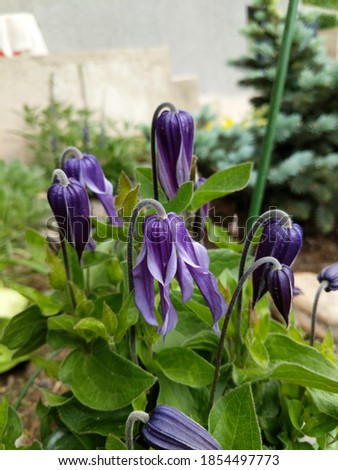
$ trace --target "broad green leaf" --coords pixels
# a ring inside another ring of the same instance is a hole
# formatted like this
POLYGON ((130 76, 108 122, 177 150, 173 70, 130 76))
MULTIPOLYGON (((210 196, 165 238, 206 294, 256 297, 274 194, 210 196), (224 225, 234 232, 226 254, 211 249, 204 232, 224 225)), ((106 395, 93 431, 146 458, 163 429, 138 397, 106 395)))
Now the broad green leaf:
POLYGON ((0 374, 1 374, 15 367, 16 365, 29 359, 29 355, 20 356, 13 359, 13 351, 1 344, 0 345, 0 374))
POLYGON ((67 429, 61 429, 57 428, 43 443, 43 449, 48 450, 90 450, 98 448, 102 448, 104 445, 104 440, 101 436, 97 435, 76 435, 67 429))
MULTIPOLYGON (((140 167, 136 169, 136 178, 140 185, 140 192, 143 199, 150 198, 154 197, 153 183, 152 176, 152 172, 151 168, 140 167)), ((168 201, 163 191, 159 185, 158 191, 159 189, 159 200, 162 204, 168 201)))
POLYGON ((133 210, 138 202, 139 184, 137 184, 134 188, 130 190, 124 199, 122 209, 122 215, 125 219, 126 218, 130 217, 133 211, 133 210))
POLYGON ((203 300, 199 301, 195 300, 196 298, 198 296, 194 296, 195 298, 193 298, 185 303, 188 308, 197 315, 197 317, 203 321, 204 323, 210 327, 212 327, 213 323, 213 320, 212 315, 210 309, 206 305, 202 304, 203 300))
POLYGON ((37 306, 32 306, 12 318, 4 328, 1 341, 5 346, 12 350, 16 350, 15 354, 13 354, 13 358, 25 355, 33 351, 43 344, 46 340, 47 328, 47 318, 43 316, 37 306))
POLYGON ((297 342, 285 335, 277 334, 270 334, 267 339, 265 345, 270 356, 271 366, 270 376, 286 382, 328 391, 338 393, 338 367, 319 353, 314 348, 297 342))
POLYGON ((62 304, 51 297, 44 294, 37 289, 21 285, 12 285, 13 288, 39 307, 42 313, 47 316, 54 315, 60 312, 62 308, 62 304))
POLYGON ((229 249, 223 248, 225 249, 212 249, 208 250, 208 254, 210 259, 210 265, 209 267, 211 272, 218 278, 224 270, 227 269, 232 271, 234 270, 238 270, 238 267, 240 259, 240 254, 233 251, 229 249))
POLYGON ((97 249, 94 251, 85 251, 83 254, 82 260, 82 264, 83 268, 87 268, 93 266, 103 263, 107 261, 113 257, 113 254, 111 254, 103 253, 97 249))
POLYGON ((214 332, 215 331, 209 330, 205 330, 199 332, 186 341, 184 342, 183 346, 190 349, 207 351, 211 353, 215 353, 217 351, 219 342, 219 335, 214 332))
POLYGON ((338 393, 332 393, 314 389, 310 389, 309 391, 312 397, 315 404, 319 410, 321 412, 337 420, 337 426, 338 424, 338 393))
POLYGON ((128 238, 127 227, 123 226, 114 226, 110 224, 106 224, 97 220, 96 218, 92 218, 93 223, 97 229, 93 235, 94 240, 98 242, 102 242, 108 239, 111 239, 123 242, 126 242, 128 238))
POLYGON ((250 177, 252 164, 250 163, 243 163, 218 172, 209 177, 206 182, 197 189, 194 193, 191 204, 193 210, 195 210, 207 203, 213 200, 243 189, 248 183, 250 177))
POLYGON ((59 415, 64 424, 74 433, 79 434, 85 434, 92 433, 99 434, 103 436, 107 436, 112 433, 119 437, 123 437, 125 433, 125 424, 128 417, 132 410, 131 405, 114 411, 102 411, 90 409, 79 402, 74 398, 73 398, 65 404, 59 407, 58 412, 59 415))
POLYGON ((200 388, 196 388, 188 387, 179 383, 169 380, 163 373, 159 372, 158 374, 159 386, 159 395, 157 400, 157 404, 165 404, 173 407, 183 412, 196 421, 203 425, 207 423, 208 411, 208 404, 209 394, 206 387, 200 388))
POLYGON ((108 450, 127 450, 127 448, 125 444, 117 437, 113 434, 109 434, 106 441, 105 449, 108 450))
POLYGON ((92 345, 92 349, 89 353, 81 350, 75 350, 68 355, 63 362, 60 369, 60 378, 65 384, 69 385, 73 392, 80 402, 91 408, 99 410, 112 410, 120 408, 127 405, 144 391, 151 387, 155 380, 153 376, 123 357, 109 350, 108 346, 104 343, 99 342, 92 345))
POLYGON ((47 402, 48 406, 53 407, 59 407, 64 405, 72 399, 72 396, 69 396, 59 395, 44 388, 39 388, 40 392, 42 393, 44 397, 47 402))
POLYGON ((8 416, 9 402, 7 394, 0 403, 0 443, 5 432, 8 421, 8 416))
POLYGON ((134 302, 134 296, 133 292, 130 292, 124 301, 118 313, 117 314, 117 318, 118 322, 116 331, 115 336, 115 341, 118 342, 122 340, 126 333, 129 327, 137 322, 138 316, 138 311, 134 302))
POLYGON ((42 265, 42 269, 46 269, 45 255, 48 244, 45 236, 41 234, 37 231, 31 228, 27 228, 25 231, 27 247, 35 262, 37 262, 42 265))
POLYGON ((199 388, 209 384, 212 381, 214 373, 214 367, 203 358, 193 351, 187 348, 181 347, 175 347, 173 348, 168 348, 157 354, 155 359, 156 363, 164 374, 172 381, 193 387, 199 388))
POLYGON ((102 322, 105 326, 108 333, 108 334, 113 336, 115 334, 118 322, 116 314, 113 311, 109 306, 108 304, 104 302, 103 305, 102 322))
POLYGON ((303 415, 304 409, 302 403, 298 400, 293 399, 289 401, 288 406, 289 416, 293 426, 299 431, 302 432, 302 428, 304 420, 303 419, 303 415))
POLYGON ((95 336, 101 337, 107 341, 109 337, 105 325, 99 320, 93 317, 88 317, 80 320, 78 322, 74 327, 75 330, 84 330, 89 331, 93 333, 92 338, 97 337, 95 336))
POLYGON ((66 276, 65 267, 62 259, 58 256, 51 250, 47 250, 47 254, 46 259, 50 267, 48 274, 49 283, 53 289, 62 291, 66 288, 67 284, 67 280, 66 276))
POLYGON ((192 198, 193 192, 193 184, 191 181, 187 181, 180 187, 175 198, 164 204, 164 209, 165 207, 166 212, 174 212, 180 215, 188 207, 192 198))
POLYGON ((77 321, 77 319, 72 315, 66 314, 63 314, 48 318, 48 329, 51 330, 65 330, 70 332, 74 332, 74 327, 77 321))
POLYGON ((232 390, 215 403, 210 413, 209 420, 209 430, 224 450, 260 450, 262 447, 260 431, 251 389, 250 385, 246 384, 232 390))
POLYGON ((132 188, 132 185, 130 180, 124 171, 122 171, 119 177, 118 186, 118 192, 116 196, 115 197, 115 205, 117 209, 118 209, 122 208, 123 202, 125 198, 132 188))
POLYGON ((77 289, 84 289, 84 276, 82 268, 78 259, 78 257, 75 249, 67 240, 65 243, 66 247, 69 265, 71 273, 71 279, 74 284, 79 288, 77 289))
POLYGON ((15 449, 15 441, 19 438, 22 433, 22 426, 20 418, 16 412, 9 404, 8 396, 5 396, 0 404, 0 444, 2 444, 4 448, 10 450, 15 449))

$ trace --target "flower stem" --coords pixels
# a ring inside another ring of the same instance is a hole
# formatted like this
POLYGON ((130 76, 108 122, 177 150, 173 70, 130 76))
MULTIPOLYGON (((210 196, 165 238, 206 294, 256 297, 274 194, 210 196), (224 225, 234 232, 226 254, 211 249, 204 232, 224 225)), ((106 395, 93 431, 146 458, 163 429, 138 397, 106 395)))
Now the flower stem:
POLYGON ((279 57, 277 66, 276 77, 273 83, 270 103, 268 115, 268 122, 262 146, 262 151, 258 169, 258 174, 250 205, 249 214, 251 217, 255 217, 259 214, 264 195, 269 167, 275 138, 277 119, 282 99, 287 72, 292 42, 294 29, 296 22, 298 0, 289 0, 288 5, 288 9, 284 29, 279 57))
MULTIPOLYGON (((133 241, 135 229, 137 218, 141 209, 148 205, 155 209, 159 217, 164 218, 168 215, 167 214, 163 206, 157 200, 148 198, 141 201, 135 206, 132 212, 130 221, 128 229, 127 246, 127 261, 128 283, 128 288, 130 293, 134 290, 133 271, 133 241)), ((135 325, 132 325, 129 330, 130 348, 130 353, 132 361, 136 364, 138 363, 137 359, 136 344, 135 325)))
POLYGON ((154 113, 151 125, 151 156, 152 170, 153 186, 154 198, 157 202, 159 199, 158 185, 157 170, 157 164, 156 141, 156 122, 159 115, 166 107, 172 112, 176 112, 177 110, 174 105, 168 102, 164 102, 157 107, 154 113))
POLYGON ((312 347, 314 343, 315 333, 316 317, 318 304, 321 293, 328 285, 329 284, 327 280, 323 280, 320 284, 317 290, 314 301, 312 310, 311 319, 310 343, 312 347))
POLYGON ((127 449, 130 450, 134 450, 134 442, 133 433, 134 425, 136 421, 140 421, 144 424, 148 422, 149 418, 149 414, 143 411, 134 411, 127 417, 126 428, 125 437, 127 449))
POLYGON ((81 159, 83 158, 83 154, 82 153, 77 147, 71 146, 67 148, 66 148, 61 157, 60 163, 61 169, 63 169, 67 159, 71 156, 75 156, 77 159, 81 159))
POLYGON ((220 373, 220 369, 222 362, 222 358, 226 334, 227 329, 233 309, 238 297, 242 290, 245 282, 255 269, 264 264, 269 263, 273 265, 278 269, 281 269, 282 266, 276 258, 270 256, 266 256, 259 259, 252 264, 249 268, 242 276, 238 283, 230 302, 226 314, 221 332, 218 348, 215 361, 215 368, 214 375, 209 402, 209 412, 213 405, 215 397, 216 389, 218 384, 220 373))
POLYGON ((61 231, 59 231, 59 234, 61 246, 63 261, 65 269, 68 290, 72 306, 74 311, 75 311, 76 307, 76 302, 73 290, 71 286, 72 278, 69 260, 67 249, 66 242, 61 231))
MULTIPOLYGON (((277 209, 270 209, 259 216, 255 222, 249 230, 246 238, 244 243, 239 266, 238 279, 238 283, 243 276, 245 268, 245 266, 251 243, 258 229, 262 227, 265 223, 271 219, 281 219, 280 224, 286 227, 292 227, 292 222, 290 216, 284 211, 277 209)), ((240 332, 241 324, 242 300, 243 296, 241 291, 238 296, 237 309, 235 332, 236 342, 239 348, 241 344, 241 336, 240 332)))

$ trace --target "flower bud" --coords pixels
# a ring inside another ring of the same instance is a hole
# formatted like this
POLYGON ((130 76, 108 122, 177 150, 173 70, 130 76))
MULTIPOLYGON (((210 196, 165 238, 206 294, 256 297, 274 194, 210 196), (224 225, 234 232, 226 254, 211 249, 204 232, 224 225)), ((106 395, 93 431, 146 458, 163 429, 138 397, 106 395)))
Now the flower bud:
POLYGON ((327 286, 325 287, 325 291, 328 292, 338 290, 338 263, 334 263, 326 267, 321 271, 317 277, 317 278, 320 283, 325 281, 327 282, 327 286))

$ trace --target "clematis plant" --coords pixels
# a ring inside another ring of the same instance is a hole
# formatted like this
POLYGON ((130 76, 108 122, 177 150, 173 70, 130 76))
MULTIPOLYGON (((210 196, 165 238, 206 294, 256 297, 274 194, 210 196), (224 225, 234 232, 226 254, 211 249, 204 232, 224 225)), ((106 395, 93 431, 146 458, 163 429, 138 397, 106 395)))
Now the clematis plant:
MULTIPOLYGON (((147 323, 157 326, 161 335, 166 335, 175 327, 178 317, 170 299, 170 283, 176 277, 181 289, 182 301, 186 302, 192 297, 194 280, 209 307, 213 317, 214 327, 227 310, 227 304, 218 289, 216 278, 209 270, 209 259, 206 248, 192 240, 182 218, 174 213, 168 213, 162 208, 158 214, 146 217, 143 224, 143 234, 144 238, 141 251, 137 258, 136 263, 132 271, 133 281, 135 292, 135 302, 147 323), (154 279, 158 282, 159 286, 162 315, 162 324, 160 328, 155 314, 154 299, 154 279)), ((135 214, 140 209, 136 205, 135 214)))
POLYGON ((121 221, 118 216, 114 201, 113 190, 112 184, 107 180, 99 163, 95 156, 87 154, 83 154, 75 147, 69 147, 64 152, 61 158, 61 167, 68 177, 72 177, 76 179, 85 186, 89 188, 101 202, 110 220, 113 225, 121 225, 121 221))

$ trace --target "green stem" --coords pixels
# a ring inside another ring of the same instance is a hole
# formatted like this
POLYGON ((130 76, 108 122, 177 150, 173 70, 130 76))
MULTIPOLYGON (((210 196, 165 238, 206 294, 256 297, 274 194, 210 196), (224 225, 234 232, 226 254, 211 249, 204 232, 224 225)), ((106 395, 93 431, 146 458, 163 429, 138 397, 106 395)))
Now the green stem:
POLYGON ((239 282, 235 290, 228 307, 222 328, 215 361, 215 366, 214 377, 211 390, 209 402, 209 412, 213 405, 215 397, 216 389, 218 384, 220 373, 220 368, 221 368, 223 352, 226 334, 227 329, 233 309, 239 295, 243 288, 244 284, 249 276, 251 275, 254 270, 263 264, 268 263, 274 265, 278 269, 282 269, 281 265, 277 259, 271 256, 267 256, 261 258, 254 262, 242 277, 239 282))
MULTIPOLYGON (((39 374, 43 371, 43 367, 38 367, 29 378, 25 386, 21 392, 19 396, 14 405, 14 410, 16 411, 18 410, 30 387, 39 374)), ((54 359, 59 352, 60 351, 55 351, 48 356, 48 360, 54 359)))
POLYGON ((72 278, 69 260, 67 249, 66 242, 60 230, 60 234, 59 232, 61 246, 63 261, 65 269, 67 284, 68 291, 73 309, 75 312, 76 306, 76 301, 73 290, 71 286, 72 278))
POLYGON ((310 343, 311 346, 313 346, 315 337, 315 331, 316 317, 318 304, 321 293, 328 285, 329 284, 327 280, 323 280, 320 284, 317 290, 314 301, 312 310, 311 319, 310 343))
POLYGON ((281 103, 287 72, 296 18, 298 4, 298 0, 289 0, 288 8, 283 35, 281 47, 276 74, 276 78, 273 84, 268 115, 268 122, 262 146, 262 152, 259 164, 257 180, 253 193, 249 213, 249 220, 257 216, 260 212, 265 190, 267 177, 270 164, 272 151, 276 132, 276 122, 281 103))
MULTIPOLYGON (((285 212, 281 210, 277 209, 270 209, 259 216, 259 218, 257 219, 249 230, 244 243, 239 266, 238 283, 244 274, 245 266, 251 243, 256 233, 265 223, 271 219, 280 219, 281 226, 288 227, 292 228, 292 222, 290 216, 285 212)), ((235 333, 237 348, 239 348, 241 344, 241 333, 240 335, 241 321, 242 303, 243 295, 241 290, 238 297, 237 307, 236 322, 235 333)))
POLYGON ((154 198, 157 202, 159 199, 158 185, 157 170, 157 164, 156 141, 156 122, 161 112, 167 107, 171 112, 178 112, 174 105, 168 102, 164 102, 157 107, 154 113, 151 125, 151 157, 152 167, 153 189, 154 198))
MULTIPOLYGON (((127 248, 127 261, 128 283, 129 292, 132 292, 134 289, 133 272, 132 274, 133 266, 133 242, 134 234, 136 223, 139 213, 141 209, 148 205, 155 209, 159 217, 165 218, 167 215, 165 210, 161 204, 157 200, 148 198, 141 201, 136 205, 132 212, 130 221, 128 229, 127 248)), ((129 330, 130 352, 132 361, 136 364, 138 363, 137 357, 136 346, 136 338, 135 325, 132 325, 129 330)))
POLYGON ((128 417, 126 423, 126 430, 125 435, 126 445, 128 450, 134 450, 134 440, 133 433, 134 425, 136 421, 140 421, 144 424, 148 422, 149 418, 149 414, 143 411, 133 411, 128 417))

